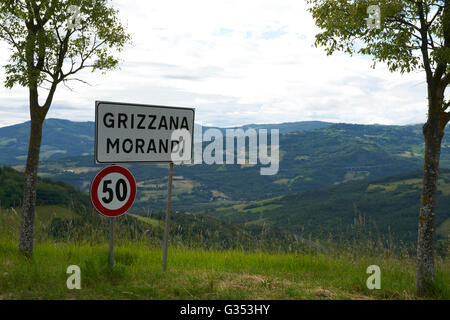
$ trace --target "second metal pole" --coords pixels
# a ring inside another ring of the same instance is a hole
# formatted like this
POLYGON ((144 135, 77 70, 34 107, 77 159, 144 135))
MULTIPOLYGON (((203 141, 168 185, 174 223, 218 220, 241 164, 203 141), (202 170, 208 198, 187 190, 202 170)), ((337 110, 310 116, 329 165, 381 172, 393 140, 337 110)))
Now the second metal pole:
POLYGON ((171 161, 170 166, 169 176, 168 189, 168 196, 167 209, 165 222, 164 241, 164 248, 163 259, 162 270, 166 272, 167 260, 168 242, 169 224, 171 205, 172 185, 173 171, 173 167, 174 165, 171 161))

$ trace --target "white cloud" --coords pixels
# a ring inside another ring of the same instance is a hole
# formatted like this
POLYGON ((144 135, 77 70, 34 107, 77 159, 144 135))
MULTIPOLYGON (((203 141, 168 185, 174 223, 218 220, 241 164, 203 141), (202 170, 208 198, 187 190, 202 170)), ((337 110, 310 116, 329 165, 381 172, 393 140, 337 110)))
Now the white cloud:
MULTIPOLYGON (((371 61, 365 57, 338 55, 327 57, 323 49, 313 47, 314 36, 318 31, 306 9, 305 1, 291 0, 227 0, 169 0, 161 1, 113 0, 133 39, 133 43, 123 52, 121 69, 104 75, 84 72, 81 77, 91 83, 92 87, 75 83, 73 92, 63 87, 58 89, 49 117, 57 117, 83 121, 94 119, 94 100, 102 100, 197 107, 196 120, 215 125, 235 125, 247 123, 267 123, 308 120, 322 120, 338 122, 400 124, 424 122, 426 110, 424 75, 420 73, 403 75, 389 73, 381 64, 376 70, 370 69, 371 61)), ((28 120, 27 90, 18 88, 11 90, 0 87, 0 107, 4 110, 14 108, 14 112, 1 112, 0 126, 28 120)), ((8 54, 2 43, 0 49, 0 63, 4 65, 8 54)))

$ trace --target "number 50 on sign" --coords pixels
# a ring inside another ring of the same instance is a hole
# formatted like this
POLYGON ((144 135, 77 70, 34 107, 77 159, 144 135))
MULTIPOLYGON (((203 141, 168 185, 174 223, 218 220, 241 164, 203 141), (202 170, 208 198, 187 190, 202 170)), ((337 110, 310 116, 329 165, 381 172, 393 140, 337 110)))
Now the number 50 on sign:
POLYGON ((92 202, 97 211, 106 216, 115 217, 122 215, 131 207, 135 199, 136 193, 136 183, 134 177, 126 168, 119 166, 110 166, 100 171, 93 180, 90 193, 92 202))

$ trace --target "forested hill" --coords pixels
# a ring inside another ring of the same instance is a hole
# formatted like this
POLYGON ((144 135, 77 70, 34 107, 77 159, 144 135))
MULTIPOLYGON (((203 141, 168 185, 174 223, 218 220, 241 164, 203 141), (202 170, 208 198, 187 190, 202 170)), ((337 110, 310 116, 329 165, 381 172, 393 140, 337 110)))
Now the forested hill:
MULTIPOLYGON (((44 122, 43 131, 43 137, 40 158, 42 160, 53 160, 66 157, 89 155, 93 155, 94 151, 95 122, 73 122, 68 120, 56 119, 48 119, 44 122)), ((0 164, 7 164, 12 165, 24 163, 26 159, 30 128, 30 121, 19 124, 0 128, 0 164)), ((259 125, 251 124, 235 128, 242 128, 247 129, 252 128, 279 129, 281 134, 293 132, 301 130, 311 130, 323 128, 332 125, 331 123, 316 121, 307 121, 303 122, 297 122, 277 124, 259 125)), ((218 128, 223 132, 226 130, 222 128, 218 128)), ((204 127, 204 131, 210 127, 204 127)))
MULTIPOLYGON (((356 237, 373 237, 376 241, 379 235, 385 239, 391 238, 411 244, 415 243, 417 238, 417 221, 422 183, 422 173, 418 171, 374 180, 366 180, 343 183, 326 189, 302 192, 266 200, 251 203, 226 206, 205 212, 224 221, 231 223, 244 223, 256 225, 271 225, 285 228, 293 232, 303 233, 306 238, 309 233, 316 237, 326 238, 331 237, 335 239, 342 237, 349 239, 356 237)), ((450 235, 450 170, 441 169, 440 173, 439 186, 435 224, 436 228, 437 239, 446 240, 450 235)))
MULTIPOLYGON (((260 166, 236 165, 210 165, 176 166, 174 177, 173 210, 183 213, 189 213, 212 209, 229 203, 233 204, 263 200, 300 192, 322 189, 352 181, 381 178, 422 169, 424 145, 421 126, 395 126, 336 124, 330 125, 303 123, 305 130, 289 131, 295 129, 295 124, 285 124, 288 132, 280 137, 280 166, 278 174, 271 176, 260 176, 260 166)), ((167 193, 167 166, 153 165, 127 165, 138 182, 138 196, 132 212, 160 211, 165 209, 167 193)), ((92 179, 102 166, 95 165, 92 155, 82 155, 53 160, 42 160, 39 170, 40 175, 68 183, 87 193, 92 179)), ((66 129, 63 125, 70 127, 78 124, 68 121, 54 120, 50 119, 48 123, 54 136, 58 132, 71 133, 71 137, 67 137, 63 144, 72 150, 76 150, 79 139, 78 135, 90 135, 88 128, 66 129)), ((450 167, 450 141, 447 134, 443 141, 441 157, 441 167, 450 167)), ((0 149, 17 143, 4 142, 12 136, 4 137, 0 135, 0 149)), ((13 151, 4 150, 2 156, 14 156, 13 151)), ((22 171, 24 168, 23 162, 13 168, 22 171)), ((19 196, 15 201, 21 201, 19 196)), ((417 201, 411 204, 417 206, 417 201)))
MULTIPOLYGON (((53 240, 62 241, 68 238, 73 239, 105 240, 108 235, 108 226, 107 219, 95 211, 92 206, 88 195, 77 190, 65 183, 51 180, 46 178, 40 178, 37 185, 36 230, 38 238, 49 237, 53 240)), ((276 227, 270 227, 235 225, 224 222, 212 217, 197 215, 187 215, 174 212, 171 215, 171 226, 170 235, 173 243, 179 242, 186 246, 205 246, 209 248, 224 249, 235 248, 276 250, 295 247, 302 248, 303 244, 297 242, 294 235, 276 227)), ((20 225, 20 210, 23 194, 24 174, 16 171, 8 166, 0 167, 0 232, 8 232, 17 233, 20 225), (11 215, 11 211, 19 213, 11 215)), ((165 214, 161 212, 146 213, 136 210, 140 215, 126 214, 118 218, 115 229, 119 235, 129 240, 142 239, 146 236, 149 241, 157 242, 161 241, 163 235, 165 214)))
MULTIPOLYGON (((55 182, 47 178, 39 178, 37 186, 37 206, 55 205, 59 205, 67 207, 76 208, 82 206, 88 207, 90 204, 89 196, 77 190, 69 184, 60 181, 55 182)), ((23 199, 23 190, 25 178, 24 173, 15 170, 7 166, 0 167, 0 208, 20 207, 23 199)))
MULTIPOLYGON (((41 160, 73 156, 93 154, 95 126, 95 122, 74 122, 67 120, 53 119, 49 119, 44 122, 43 131, 43 137, 40 156, 41 160)), ((11 165, 25 162, 28 148, 28 144, 30 132, 30 121, 24 123, 0 128, 0 164, 7 164, 11 165)))
MULTIPOLYGON (((198 205, 209 205, 218 201, 255 201, 296 192, 318 189, 349 181, 384 177, 399 173, 420 170, 423 166, 423 138, 420 125, 414 126, 389 126, 337 124, 318 129, 294 131, 280 136, 280 162, 278 174, 271 176, 260 176, 260 166, 238 165, 212 165, 176 166, 175 171, 173 206, 175 210, 191 211, 198 209, 198 205)), ((94 164, 93 155, 41 161, 40 174, 69 183, 85 191, 89 188, 90 182, 101 167, 94 164)), ((153 210, 165 208, 167 177, 167 166, 149 165, 127 165, 138 181, 138 194, 136 206, 153 210)), ((450 162, 450 140, 446 137, 443 144, 441 165, 446 167, 450 162)), ((17 165, 16 169, 23 170, 23 165, 17 165)))

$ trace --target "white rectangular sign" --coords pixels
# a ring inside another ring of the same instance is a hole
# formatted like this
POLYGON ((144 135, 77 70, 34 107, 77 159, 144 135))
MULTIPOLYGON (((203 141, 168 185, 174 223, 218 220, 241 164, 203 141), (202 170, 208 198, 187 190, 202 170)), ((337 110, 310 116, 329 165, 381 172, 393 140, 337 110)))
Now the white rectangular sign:
MULTIPOLYGON (((172 133, 176 130, 187 130, 190 135, 190 145, 188 149, 192 151, 194 132, 194 122, 195 110, 191 108, 170 107, 97 101, 96 106, 95 163, 105 163, 160 162, 172 162, 172 152, 179 148, 180 140, 172 140, 172 133)), ((187 161, 191 159, 191 151, 182 158, 187 161)))

